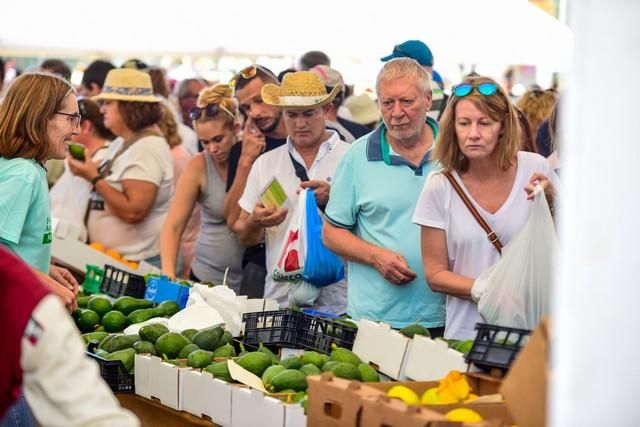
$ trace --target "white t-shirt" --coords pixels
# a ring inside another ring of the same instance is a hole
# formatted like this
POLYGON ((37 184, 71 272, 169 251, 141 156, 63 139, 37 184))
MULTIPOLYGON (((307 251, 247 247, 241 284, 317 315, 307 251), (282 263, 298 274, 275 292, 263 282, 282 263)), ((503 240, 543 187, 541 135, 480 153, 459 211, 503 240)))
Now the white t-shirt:
POLYGON ((133 260, 143 260, 160 254, 159 236, 168 211, 173 190, 173 165, 170 147, 164 138, 157 136, 147 136, 137 141, 116 159, 110 173, 104 180, 118 191, 123 191, 122 180, 138 180, 150 182, 158 187, 157 195, 150 211, 144 220, 135 224, 126 223, 115 215, 105 202, 104 210, 91 210, 88 222, 89 241, 101 243, 105 248, 118 250, 124 257, 133 260))
MULTIPOLYGON (((418 201, 412 221, 417 224, 445 230, 448 253, 449 269, 454 273, 474 279, 499 260, 500 256, 482 229, 444 175, 435 171, 428 178, 418 201)), ((477 204, 468 192, 458 174, 454 172, 454 176, 476 208, 504 245, 508 244, 526 224, 531 206, 524 189, 533 173, 538 172, 548 177, 557 188, 559 183, 557 175, 553 171, 547 159, 535 153, 519 152, 517 156, 517 172, 512 190, 503 206, 495 214, 490 214, 477 204)), ((472 339, 476 336, 475 327, 476 323, 484 321, 478 312, 476 304, 472 301, 447 295, 445 338, 472 339)))
MULTIPOLYGON (((258 157, 251 169, 244 192, 238 203, 245 212, 252 213, 261 193, 273 177, 277 177, 293 207, 297 206, 298 194, 300 187, 300 179, 296 176, 294 167, 289 156, 290 152, 299 163, 304 165, 304 161, 288 139, 287 143, 258 157)), ((271 274, 276 264, 280 249, 287 230, 292 213, 290 209, 286 218, 280 225, 267 228, 265 232, 267 277, 265 283, 265 298, 276 299, 282 307, 288 305, 289 282, 274 282, 271 274)), ((351 146, 340 140, 339 135, 334 131, 328 131, 332 136, 320 146, 316 159, 307 173, 310 180, 322 180, 331 182, 340 160, 351 146)), ((315 307, 320 310, 343 313, 346 308, 346 283, 345 280, 323 288, 320 296, 316 302, 315 307)))

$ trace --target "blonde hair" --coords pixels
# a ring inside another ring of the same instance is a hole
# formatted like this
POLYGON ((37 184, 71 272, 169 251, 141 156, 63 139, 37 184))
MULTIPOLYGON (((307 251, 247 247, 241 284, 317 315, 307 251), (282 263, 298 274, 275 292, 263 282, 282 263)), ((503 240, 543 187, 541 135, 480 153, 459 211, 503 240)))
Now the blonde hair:
POLYGON ((521 141, 519 137, 519 123, 517 113, 504 90, 491 78, 479 76, 465 78, 462 82, 471 84, 475 87, 467 96, 459 97, 452 95, 440 121, 440 129, 434 149, 434 157, 443 167, 445 171, 455 170, 459 172, 464 172, 469 168, 468 160, 460 149, 455 127, 455 120, 456 106, 460 100, 469 100, 477 108, 492 119, 501 123, 502 127, 495 150, 497 155, 497 165, 500 170, 508 170, 521 147, 521 141), (478 93, 477 86, 483 83, 494 83, 498 89, 495 94, 488 96, 478 93))
POLYGON ((20 157, 42 162, 46 160, 49 146, 47 131, 48 122, 62 107, 63 101, 68 94, 75 93, 71 85, 63 78, 53 74, 41 72, 34 72, 24 74, 14 80, 7 90, 4 98, 0 104, 0 156, 8 159, 20 157))
POLYGON ((552 89, 543 90, 539 89, 531 89, 524 93, 515 105, 523 112, 529 123, 531 139, 535 141, 538 130, 543 121, 549 117, 557 100, 558 95, 556 91, 552 89))
POLYGON ((397 58, 386 62, 378 74, 376 82, 376 92, 379 98, 381 82, 395 79, 406 76, 411 76, 415 77, 418 83, 419 87, 426 96, 432 93, 431 77, 427 71, 417 62, 410 58, 397 58))
POLYGON ((210 105, 217 105, 220 107, 215 115, 209 116, 206 114, 201 114, 195 121, 196 124, 223 119, 225 127, 233 128, 236 122, 237 114, 237 106, 233 96, 233 90, 228 84, 217 84, 217 85, 204 88, 199 94, 196 106, 203 109, 210 105))
POLYGON ((157 123, 160 129, 170 147, 174 147, 181 144, 182 140, 179 134, 178 129, 178 125, 173 113, 164 103, 160 103, 161 117, 160 121, 157 123))

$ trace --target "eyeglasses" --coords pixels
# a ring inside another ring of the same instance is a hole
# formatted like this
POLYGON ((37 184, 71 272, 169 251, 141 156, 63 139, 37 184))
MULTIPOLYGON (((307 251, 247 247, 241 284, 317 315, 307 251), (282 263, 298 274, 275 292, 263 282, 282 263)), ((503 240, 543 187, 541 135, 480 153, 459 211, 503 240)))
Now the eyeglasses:
POLYGON ((490 96, 496 93, 498 88, 496 84, 491 82, 483 83, 478 85, 469 83, 464 83, 457 85, 453 87, 453 94, 457 97, 464 97, 470 94, 474 88, 481 94, 485 96, 490 96))
POLYGON ((238 83, 241 78, 245 80, 250 80, 256 76, 259 71, 272 77, 277 80, 276 76, 269 70, 259 65, 255 64, 247 67, 243 69, 238 73, 232 77, 228 84, 230 88, 235 89, 238 83))
POLYGON ((82 116, 78 113, 68 113, 57 111, 54 113, 57 114, 63 115, 68 117, 68 119, 67 119, 71 125, 75 128, 75 127, 79 127, 81 120, 82 116))
POLYGON ((199 119, 204 112, 207 117, 213 117, 217 115, 220 110, 224 111, 228 114, 235 120, 235 115, 230 111, 226 108, 220 104, 210 104, 203 108, 197 107, 192 108, 189 112, 189 118, 194 121, 199 119))

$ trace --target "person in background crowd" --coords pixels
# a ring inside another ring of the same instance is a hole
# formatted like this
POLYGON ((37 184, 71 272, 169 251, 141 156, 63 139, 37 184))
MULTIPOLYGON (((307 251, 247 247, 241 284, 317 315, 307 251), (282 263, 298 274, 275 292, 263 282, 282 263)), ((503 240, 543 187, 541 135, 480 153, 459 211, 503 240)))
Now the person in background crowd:
POLYGON ((178 100, 178 104, 180 111, 182 123, 188 127, 193 128, 192 121, 189 116, 189 112, 195 107, 199 92, 208 85, 201 79, 197 78, 189 78, 181 81, 177 87, 176 95, 178 100))
MULTIPOLYGON (((253 164, 260 155, 285 144, 287 133, 280 110, 263 102, 261 90, 264 85, 269 83, 274 84, 278 83, 276 76, 268 69, 260 65, 255 64, 243 69, 232 78, 230 85, 234 90, 234 95, 238 103, 240 112, 247 118, 245 122, 242 134, 242 144, 237 144, 232 147, 229 156, 229 176, 227 180, 227 189, 228 193, 224 203, 224 215, 229 226, 236 232, 235 225, 241 213, 241 208, 237 203, 245 190, 248 176, 253 164)), ((251 298, 263 298, 266 272, 266 254, 264 242, 260 242, 255 245, 245 248, 242 264, 243 270, 243 275, 240 294, 247 295, 251 298)))
POLYGON ((277 76, 277 80, 281 83, 285 75, 291 72, 295 72, 297 70, 294 68, 288 68, 286 69, 281 71, 277 76))
MULTIPOLYGON (((178 245, 175 249, 174 258, 174 263, 177 267, 173 269, 174 273, 170 277, 188 278, 195 255, 195 247, 200 231, 200 208, 197 206, 189 211, 191 211, 186 225, 183 225, 184 231, 178 240, 178 245)), ((174 115, 164 103, 161 107, 162 114, 159 126, 171 149, 173 164, 175 188, 174 195, 177 190, 177 184, 181 175, 185 171, 192 156, 183 146, 181 138, 178 132, 178 124, 174 115)), ((164 262, 167 257, 163 255, 163 239, 161 234, 161 261, 164 262)), ((170 212, 163 226, 163 233, 166 228, 170 220, 170 212)))
POLYGON ((5 74, 5 64, 4 60, 0 57, 0 101, 2 98, 2 93, 4 84, 5 74))
POLYGON ((437 122, 427 115, 431 104, 431 83, 429 74, 414 60, 407 58, 398 58, 385 63, 378 75, 376 86, 379 106, 383 121, 374 132, 360 139, 344 157, 332 183, 331 196, 325 214, 323 237, 326 246, 348 261, 348 312, 355 320, 364 319, 386 322, 395 328, 401 328, 417 322, 429 329, 433 337, 442 336, 445 316, 443 296, 430 290, 421 271, 422 263, 419 247, 421 229, 411 222, 411 213, 428 174, 434 166, 431 155, 438 130, 437 122))
POLYGON ((145 72, 149 70, 149 66, 143 61, 139 59, 135 58, 132 58, 127 60, 122 64, 121 68, 127 68, 141 71, 145 71, 145 72))
POLYGON ((521 151, 517 113, 506 92, 492 79, 485 77, 469 77, 453 88, 452 98, 441 122, 441 131, 434 150, 434 158, 443 168, 442 172, 432 174, 425 185, 416 206, 413 221, 421 226, 424 272, 432 290, 447 294, 446 325, 445 338, 472 339, 475 335, 475 324, 483 321, 471 297, 471 291, 475 278, 501 258, 493 243, 496 238, 505 246, 523 227, 528 220, 535 183, 544 188, 550 208, 554 206, 554 192, 558 179, 547 160, 538 154, 521 151), (494 233, 488 236, 457 193, 449 179, 458 184, 494 233), (450 179, 443 173, 450 173, 450 179))
POLYGON ((78 89, 78 94, 85 97, 90 97, 97 96, 102 90, 108 72, 115 68, 115 66, 109 62, 104 60, 95 60, 86 68, 83 74, 82 81, 78 89))
MULTIPOLYGON (((0 245, 8 249, 28 264, 41 282, 61 299, 69 312, 73 312, 77 307, 75 295, 78 291, 78 283, 68 270, 51 265, 51 247, 53 236, 44 162, 52 158, 62 159, 68 151, 67 144, 78 129, 80 116, 74 90, 69 83, 60 76, 37 72, 23 74, 11 83, 0 106, 0 245)), ((31 412, 21 396, 1 425, 35 425, 31 412)))
POLYGON ((431 51, 427 45, 421 41, 417 40, 409 40, 395 46, 391 54, 380 59, 385 62, 395 58, 407 57, 416 60, 430 75, 432 80, 438 83, 434 88, 432 85, 432 104, 429 112, 429 116, 436 120, 439 120, 447 104, 448 97, 444 92, 442 78, 433 68, 434 59, 431 51))
POLYGON ((61 60, 57 59, 47 59, 40 64, 40 70, 46 72, 59 75, 65 79, 65 80, 70 81, 71 77, 71 70, 67 64, 61 60))
MULTIPOLYGON (((288 282, 275 282, 272 274, 277 264, 280 250, 292 216, 287 209, 274 206, 265 207, 260 200, 261 193, 274 176, 278 180, 292 206, 296 206, 299 190, 307 188, 313 189, 318 206, 322 209, 329 200, 330 184, 340 159, 351 146, 341 141, 337 133, 325 128, 325 115, 329 105, 341 89, 338 85, 330 94, 317 74, 307 71, 286 74, 281 85, 267 84, 261 88, 262 99, 266 104, 282 109, 285 125, 289 135, 285 144, 259 157, 252 166, 244 192, 239 202, 242 212, 235 227, 243 244, 250 246, 265 240, 267 273, 264 296, 276 300, 283 307, 291 303, 296 304, 296 285, 288 282)), ((314 306, 318 309, 336 314, 344 313, 346 298, 346 282, 345 279, 317 290, 314 306)))
POLYGON ((352 95, 346 99, 344 105, 349 109, 353 121, 368 128, 370 131, 375 130, 380 120, 380 113, 376 101, 371 96, 366 93, 358 95, 352 95))
POLYGON ((4 351, 3 362, 0 367, 0 425, 35 425, 37 420, 41 425, 74 426, 110 426, 136 427, 140 424, 131 413, 121 408, 116 398, 100 376, 97 366, 86 357, 85 350, 77 329, 59 302, 38 280, 24 263, 10 252, 0 246, 0 318, 5 328, 0 337, 0 347, 4 351), (35 418, 17 420, 9 409, 17 401, 21 388, 35 418))
POLYGON ((331 66, 331 61, 328 55, 321 51, 308 51, 301 56, 298 60, 296 69, 299 71, 306 71, 318 65, 331 66))
POLYGON ((559 174, 560 164, 559 152, 560 146, 561 140, 560 142, 559 132, 560 130, 558 121, 560 116, 560 105, 558 100, 554 106, 548 120, 549 122, 549 131, 551 144, 552 153, 548 157, 549 162, 556 173, 559 174))
POLYGON ((197 202, 201 207, 201 228, 195 248, 195 259, 192 265, 190 276, 195 281, 206 281, 221 285, 225 281, 234 291, 239 292, 242 273, 241 264, 243 249, 236 236, 228 227, 223 214, 223 208, 227 186, 230 149, 236 143, 237 119, 237 108, 232 97, 232 91, 228 85, 217 85, 203 90, 191 114, 194 126, 204 150, 190 160, 178 182, 175 195, 161 236, 162 266, 163 273, 175 278, 176 268, 176 255, 178 243, 184 238, 185 225, 197 202))
MULTIPOLYGON (((84 179, 73 174, 66 165, 65 170, 50 192, 51 208, 52 217, 64 220, 81 227, 86 235, 86 216, 92 188, 91 184, 84 179)), ((113 155, 113 149, 110 143, 115 137, 111 131, 104 126, 104 118, 97 103, 87 98, 78 98, 78 105, 81 118, 79 132, 71 137, 72 141, 84 148, 84 156, 92 159, 97 158, 100 152, 107 151, 106 159, 113 155)))
POLYGON ((337 71, 325 65, 318 65, 309 70, 319 75, 325 86, 328 93, 332 91, 334 87, 339 86, 343 88, 330 105, 330 107, 326 113, 327 117, 326 123, 328 128, 336 130, 344 141, 350 143, 356 139, 370 132, 368 128, 351 121, 338 116, 338 111, 344 100, 345 94, 344 87, 345 87, 342 75, 337 71))
POLYGON ((157 67, 150 67, 147 71, 151 77, 154 94, 161 97, 162 103, 174 114, 177 124, 177 128, 181 141, 181 145, 189 154, 194 155, 199 151, 197 135, 195 133, 190 127, 183 124, 181 116, 174 104, 169 99, 170 89, 166 78, 166 74, 164 69, 157 67))
POLYGON ((105 126, 122 140, 115 155, 98 169, 98 164, 87 157, 84 162, 67 157, 72 172, 90 182, 93 186, 87 227, 90 241, 100 243, 106 248, 115 250, 131 261, 145 261, 160 267, 159 235, 168 211, 173 188, 173 169, 170 149, 157 124, 161 119, 160 98, 154 95, 149 75, 143 72, 126 68, 111 70, 107 76, 102 93, 94 99, 102 101, 101 111, 104 115, 105 126))
MULTIPOLYGON (((527 119, 529 124, 529 133, 531 140, 536 141, 536 137, 543 122, 548 119, 557 100, 558 94, 554 89, 543 90, 538 87, 533 87, 523 94, 516 103, 516 107, 521 111, 527 119)), ((547 144, 541 147, 537 147, 541 154, 546 157, 551 153, 550 146, 547 144)))

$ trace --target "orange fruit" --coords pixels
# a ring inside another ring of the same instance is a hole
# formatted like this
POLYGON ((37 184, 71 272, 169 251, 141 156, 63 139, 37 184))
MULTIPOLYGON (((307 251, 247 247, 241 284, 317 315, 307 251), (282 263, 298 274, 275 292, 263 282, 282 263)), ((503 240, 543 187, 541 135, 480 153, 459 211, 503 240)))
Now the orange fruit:
POLYGON ((89 246, 92 248, 101 252, 105 252, 105 247, 100 243, 96 242, 92 242, 89 246))
POLYGON ((107 255, 118 261, 122 259, 122 258, 119 252, 115 250, 111 249, 110 249, 105 252, 106 254, 107 255))

